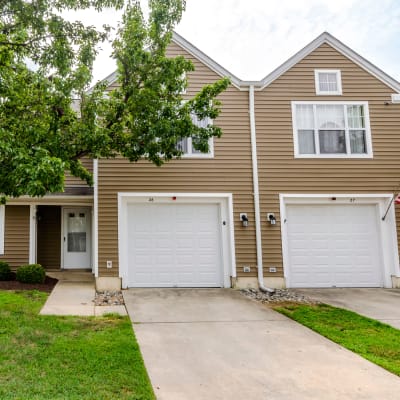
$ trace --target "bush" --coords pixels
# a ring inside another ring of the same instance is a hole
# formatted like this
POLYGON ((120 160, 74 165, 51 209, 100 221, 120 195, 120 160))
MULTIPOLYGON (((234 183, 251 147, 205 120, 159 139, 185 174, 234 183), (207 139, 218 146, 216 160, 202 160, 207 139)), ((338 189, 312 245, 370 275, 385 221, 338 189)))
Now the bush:
POLYGON ((30 264, 28 265, 21 266, 17 269, 16 276, 16 280, 23 283, 42 283, 45 281, 46 273, 44 268, 39 264, 30 264))
POLYGON ((10 267, 8 263, 4 261, 0 261, 0 281, 4 281, 11 280, 12 274, 11 276, 11 271, 10 267))

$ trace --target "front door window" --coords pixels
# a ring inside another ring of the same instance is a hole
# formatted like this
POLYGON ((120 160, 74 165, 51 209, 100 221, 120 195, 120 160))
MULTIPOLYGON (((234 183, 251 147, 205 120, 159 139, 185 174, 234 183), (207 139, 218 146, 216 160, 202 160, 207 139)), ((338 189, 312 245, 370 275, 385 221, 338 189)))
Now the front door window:
POLYGON ((86 243, 87 239, 86 224, 86 212, 77 213, 71 212, 68 215, 68 252, 86 252, 86 243))

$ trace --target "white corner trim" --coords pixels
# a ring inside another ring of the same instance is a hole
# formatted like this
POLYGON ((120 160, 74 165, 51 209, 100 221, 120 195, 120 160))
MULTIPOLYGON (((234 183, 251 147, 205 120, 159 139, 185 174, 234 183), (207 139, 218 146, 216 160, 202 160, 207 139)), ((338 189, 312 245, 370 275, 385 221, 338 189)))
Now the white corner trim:
POLYGON ((30 230, 29 239, 29 263, 32 264, 36 263, 37 257, 36 255, 37 251, 37 221, 36 217, 37 207, 36 205, 30 205, 30 215, 29 232, 30 230))
POLYGON ((5 207, 4 205, 0 205, 0 255, 4 255, 5 247, 5 207))
POLYGON ((94 274, 96 278, 99 276, 98 271, 98 159, 93 159, 93 170, 94 186, 93 219, 92 223, 93 227, 92 232, 93 230, 92 238, 93 236, 93 262, 94 274))
POLYGON ((341 70, 324 69, 315 69, 314 71, 315 79, 315 83, 316 95, 329 95, 327 96, 336 95, 342 95, 342 94, 341 70), (319 79, 321 73, 324 73, 335 74, 336 77, 337 89, 336 91, 322 91, 320 88, 320 83, 319 79))
POLYGON ((222 248, 223 258, 223 281, 224 287, 231 287, 230 277, 236 277, 236 266, 234 234, 233 209, 233 198, 232 193, 182 193, 178 192, 174 193, 152 192, 118 192, 118 246, 119 276, 122 280, 122 287, 126 289, 127 263, 126 256, 127 240, 127 222, 126 209, 128 204, 152 202, 158 204, 167 204, 171 202, 185 204, 208 203, 220 205, 221 219, 226 222, 227 230, 221 229, 222 248))

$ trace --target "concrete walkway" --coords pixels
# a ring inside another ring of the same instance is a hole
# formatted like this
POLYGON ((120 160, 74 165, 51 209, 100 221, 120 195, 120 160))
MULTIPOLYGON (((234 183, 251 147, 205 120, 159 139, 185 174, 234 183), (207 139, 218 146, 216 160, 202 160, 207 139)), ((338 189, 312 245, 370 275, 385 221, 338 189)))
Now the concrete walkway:
POLYGON ((328 288, 326 289, 295 289, 295 291, 322 302, 328 304, 338 307, 348 309, 356 312, 362 315, 375 319, 390 325, 400 330, 400 289, 362 288, 328 288))
POLYGON ((48 273, 49 275, 58 279, 59 281, 48 298, 40 313, 42 315, 59 315, 64 316, 68 315, 79 316, 100 316, 109 313, 117 313, 121 315, 128 315, 125 306, 95 306, 93 301, 95 297, 95 285, 92 273, 83 273, 67 271, 63 272, 48 273))
POLYGON ((245 399, 294 400, 383 399, 387 400, 398 399, 400 391, 400 379, 394 375, 333 343, 304 327, 260 304, 246 298, 236 291, 228 289, 205 290, 183 289, 131 289, 124 292, 125 302, 158 400, 216 400, 220 399, 239 400, 245 399))

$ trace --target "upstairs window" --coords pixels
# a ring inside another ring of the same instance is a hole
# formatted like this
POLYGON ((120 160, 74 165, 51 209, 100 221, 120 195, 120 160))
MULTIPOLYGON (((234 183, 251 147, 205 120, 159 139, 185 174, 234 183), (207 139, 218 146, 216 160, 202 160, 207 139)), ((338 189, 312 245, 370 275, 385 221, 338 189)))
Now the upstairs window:
MULTIPOLYGON (((213 138, 210 138, 208 143, 209 147, 209 151, 206 153, 204 153, 199 150, 195 149, 193 144, 195 143, 196 138, 192 137, 186 137, 177 142, 177 148, 183 152, 182 157, 194 157, 213 158, 213 138)), ((212 123, 212 120, 208 118, 201 120, 198 119, 196 115, 191 115, 192 121, 196 126, 205 128, 212 123)))
POLYGON ((316 95, 342 95, 341 75, 340 70, 315 70, 315 79, 316 95))
POLYGON ((332 102, 328 103, 318 102, 314 103, 310 102, 292 102, 293 130, 294 138, 295 156, 298 157, 372 157, 372 149, 369 122, 368 104, 365 102, 332 102))

